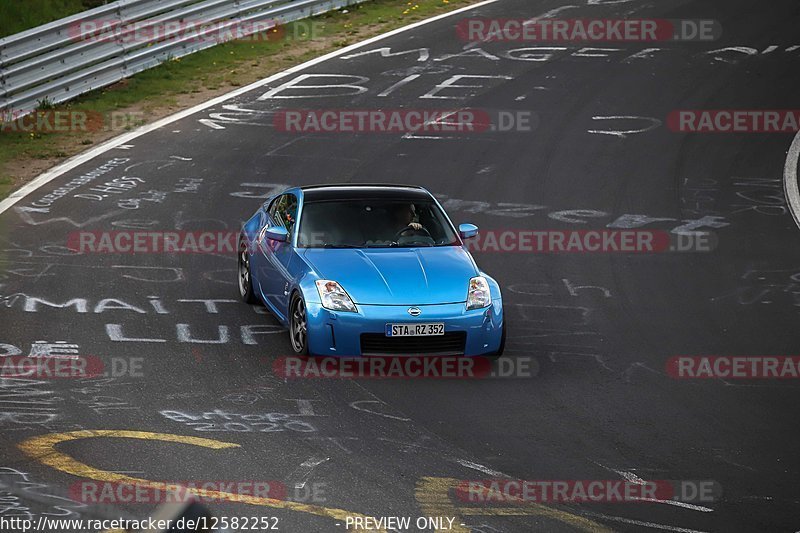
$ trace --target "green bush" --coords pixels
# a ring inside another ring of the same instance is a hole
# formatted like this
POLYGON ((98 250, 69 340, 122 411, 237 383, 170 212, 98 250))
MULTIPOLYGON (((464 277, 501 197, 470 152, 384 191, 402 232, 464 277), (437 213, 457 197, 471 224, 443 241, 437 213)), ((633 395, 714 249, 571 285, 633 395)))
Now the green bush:
POLYGON ((11 35, 85 10, 106 3, 106 0, 0 0, 0 37, 11 35))

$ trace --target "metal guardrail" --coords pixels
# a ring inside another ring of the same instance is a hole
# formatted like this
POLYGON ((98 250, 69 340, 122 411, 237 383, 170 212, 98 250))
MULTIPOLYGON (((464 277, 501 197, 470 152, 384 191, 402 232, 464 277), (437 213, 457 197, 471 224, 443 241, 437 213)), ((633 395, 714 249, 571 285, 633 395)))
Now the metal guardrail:
POLYGON ((0 115, 17 118, 35 110, 41 102, 60 103, 87 92, 110 85, 141 71, 154 67, 170 59, 184 56, 216 45, 226 40, 219 35, 247 36, 265 31, 268 24, 279 25, 366 1, 362 0, 119 0, 109 4, 7 37, 0 40, 0 115), (187 31, 195 26, 199 32, 187 31), (135 26, 140 29, 139 33, 133 33, 135 26))

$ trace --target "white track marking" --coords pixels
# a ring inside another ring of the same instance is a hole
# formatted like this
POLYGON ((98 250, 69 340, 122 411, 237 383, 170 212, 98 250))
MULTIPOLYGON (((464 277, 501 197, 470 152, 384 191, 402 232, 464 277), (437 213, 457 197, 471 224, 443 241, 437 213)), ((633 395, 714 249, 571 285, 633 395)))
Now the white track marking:
POLYGON ((492 469, 486 466, 470 461, 462 459, 456 459, 457 463, 463 466, 483 473, 497 478, 505 478, 510 477, 500 472, 492 469))
POLYGON ((640 501, 645 502, 663 504, 670 505, 687 509, 702 512, 714 512, 714 510, 710 508, 680 501, 672 500, 665 500, 646 498, 632 498, 632 500, 640 501))
POLYGON ((431 136, 417 135, 410 133, 406 133, 401 139, 434 140, 449 140, 458 139, 457 137, 437 136, 431 136))
POLYGON ((297 137, 280 146, 276 148, 275 148, 266 154, 266 155, 271 156, 277 155, 277 152, 297 142, 302 139, 304 138, 302 137, 297 137))
POLYGON ((94 148, 73 157, 42 174, 13 193, 0 203, 0 215, 29 194, 58 177, 86 162, 113 149, 124 146, 132 140, 192 115, 264 86, 276 80, 303 70, 328 60, 341 56, 368 45, 427 24, 487 5, 495 3, 500 0, 487 0, 423 20, 388 32, 355 44, 348 46, 295 66, 249 85, 134 130, 107 141, 94 148))
POLYGON ((600 121, 635 120, 642 120, 651 121, 650 125, 643 128, 630 130, 586 130, 592 134, 602 134, 616 136, 620 138, 625 138, 629 135, 634 134, 646 133, 660 126, 663 123, 658 119, 648 117, 628 115, 623 115, 619 116, 593 116, 592 120, 600 121))
POLYGON ((395 420, 406 422, 410 422, 412 420, 409 418, 401 417, 371 410, 360 406, 360 404, 367 403, 382 405, 387 405, 383 402, 378 400, 361 400, 350 403, 350 407, 356 410, 368 413, 395 420))
POLYGON ((306 467, 315 467, 331 459, 329 458, 322 458, 318 459, 312 457, 301 464, 301 466, 306 467))
POLYGON ((798 184, 798 161, 800 158, 800 132, 797 133, 788 151, 784 172, 784 188, 789 208, 792 215, 799 228, 800 226, 800 188, 798 184))
POLYGON ((198 122, 213 129, 218 130, 222 130, 227 129, 223 126, 218 124, 214 121, 209 119, 199 119, 198 122))
POLYGON ((313 456, 308 459, 299 465, 299 467, 288 476, 293 479, 297 477, 297 481, 294 482, 294 487, 300 489, 304 488, 309 477, 316 467, 330 460, 330 457, 317 457, 313 456))
POLYGON ((640 485, 644 485, 646 482, 641 478, 635 474, 631 472, 609 469, 622 477, 628 482, 640 485))
MULTIPOLYGON (((666 500, 651 498, 634 498, 638 501, 643 501, 653 503, 665 504, 702 512, 713 512, 714 510, 710 508, 674 500, 666 500)), ((614 469, 590 460, 593 463, 603 468, 620 476, 627 481, 636 484, 643 485, 647 482, 632 472, 614 469)))
MULTIPOLYGON (((542 14, 527 20, 523 22, 524 27, 530 25, 541 19, 546 19, 551 18, 562 11, 577 8, 580 6, 571 5, 567 5, 553 9, 552 9, 542 14)), ((466 44, 463 48, 465 50, 469 50, 483 44, 491 41, 491 33, 485 36, 479 41, 472 41, 466 44)))
POLYGON ((642 521, 598 513, 586 511, 580 511, 579 514, 583 515, 627 524, 636 525, 649 528, 657 529, 679 533, 709 533, 703 531, 668 525, 642 521))
POLYGON ((579 7, 575 5, 567 5, 559 7, 550 10, 543 14, 533 18, 526 21, 522 24, 528 26, 535 23, 541 19, 547 19, 552 18, 556 15, 563 11, 571 9, 575 9, 579 7))
POLYGON ((299 413, 304 416, 314 416, 314 412, 312 404, 310 400, 304 399, 298 399, 297 401, 298 405, 299 413))
POLYGON ((598 513, 588 512, 581 512, 580 514, 622 523, 637 525, 650 528, 657 529, 679 533, 709 533, 704 531, 662 524, 631 519, 598 513))

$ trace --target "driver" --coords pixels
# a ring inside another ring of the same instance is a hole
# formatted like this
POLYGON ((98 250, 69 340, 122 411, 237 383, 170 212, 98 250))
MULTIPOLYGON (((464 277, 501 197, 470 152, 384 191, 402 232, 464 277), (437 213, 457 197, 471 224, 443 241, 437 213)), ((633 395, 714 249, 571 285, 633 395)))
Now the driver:
POLYGON ((393 225, 396 229, 398 233, 403 230, 408 229, 419 230, 423 230, 423 225, 417 222, 414 222, 415 214, 415 208, 413 204, 399 204, 394 206, 391 212, 392 213, 393 225))

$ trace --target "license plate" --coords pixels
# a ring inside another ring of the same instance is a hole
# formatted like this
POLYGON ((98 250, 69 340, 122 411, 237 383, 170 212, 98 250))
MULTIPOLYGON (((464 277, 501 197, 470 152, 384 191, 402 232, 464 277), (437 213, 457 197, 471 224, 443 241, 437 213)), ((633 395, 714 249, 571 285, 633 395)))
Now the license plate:
POLYGON ((444 335, 444 323, 426 323, 424 324, 386 324, 386 337, 434 336, 444 335))

